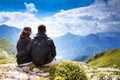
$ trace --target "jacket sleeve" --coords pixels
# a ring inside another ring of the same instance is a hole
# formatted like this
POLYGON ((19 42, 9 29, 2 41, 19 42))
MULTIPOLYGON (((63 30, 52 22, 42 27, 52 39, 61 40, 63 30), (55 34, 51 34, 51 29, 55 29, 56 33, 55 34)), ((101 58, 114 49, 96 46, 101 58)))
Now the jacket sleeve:
POLYGON ((17 43, 17 47, 16 45, 17 49, 17 53, 18 52, 16 56, 17 58, 20 57, 21 57, 21 53, 24 54, 24 47, 23 40, 19 40, 17 43))
POLYGON ((54 43, 52 39, 51 40, 51 47, 50 45, 51 49, 52 55, 54 58, 56 55, 56 48, 54 43))
POLYGON ((32 47, 34 40, 32 40, 28 45, 25 50, 26 53, 31 53, 32 49, 32 47))
POLYGON ((19 52, 16 56, 18 58, 20 58, 26 55, 26 54, 25 50, 23 50, 19 52))

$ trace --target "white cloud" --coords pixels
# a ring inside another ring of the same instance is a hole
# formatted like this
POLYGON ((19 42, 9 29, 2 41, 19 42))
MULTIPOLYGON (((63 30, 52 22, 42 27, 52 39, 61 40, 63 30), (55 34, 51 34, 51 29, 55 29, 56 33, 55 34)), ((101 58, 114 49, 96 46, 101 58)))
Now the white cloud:
POLYGON ((0 12, 0 24, 6 24, 12 26, 19 27, 17 28, 22 28, 26 26, 28 26, 32 27, 32 28, 34 32, 34 33, 38 30, 36 30, 39 23, 40 25, 40 23, 39 19, 36 18, 34 14, 23 12, 0 12))
POLYGON ((36 9, 34 4, 32 3, 28 3, 28 5, 25 1, 24 5, 25 4, 27 11, 28 12, 38 12, 38 10, 36 9))
POLYGON ((50 17, 44 18, 44 21, 49 21, 49 26, 50 24, 56 26, 57 26, 58 30, 62 35, 63 32, 63 34, 67 32, 71 32, 75 34, 82 35, 87 35, 92 33, 105 32, 115 31, 120 32, 120 13, 117 12, 113 9, 117 8, 119 12, 120 10, 118 7, 119 6, 120 8, 120 5, 118 5, 120 1, 118 0, 116 0, 116 3, 115 0, 109 0, 108 3, 106 3, 103 1, 97 0, 94 4, 87 7, 78 8, 65 11, 63 10, 50 17), (118 6, 115 6, 116 5, 118 6))
MULTIPOLYGON (((120 1, 118 0, 110 0, 108 3, 108 5, 114 13, 120 14, 120 1)), ((120 16, 120 15, 119 14, 119 16, 120 16)))
MULTIPOLYGON (((47 32, 49 36, 54 37, 62 35, 68 32, 69 32, 80 35, 87 35, 93 33, 104 32, 115 31, 120 32, 120 12, 120 8, 119 10, 120 5, 118 5, 120 1, 118 0, 110 0, 106 3, 102 1, 96 0, 96 2, 95 3, 91 5, 86 7, 82 7, 65 11, 66 10, 61 10, 61 11, 57 13, 52 16, 46 17, 39 19, 32 13, 24 12, 0 12, 0 24, 5 24, 18 27, 21 28, 25 27, 23 26, 28 26, 32 27, 34 33, 38 32, 37 31, 37 26, 40 24, 45 24, 47 27, 47 32), (117 10, 113 10, 116 8, 117 8, 117 10), (115 6, 116 5, 118 6, 115 6)), ((35 6, 34 5, 32 10, 32 8, 28 8, 27 11, 32 12, 37 10, 34 10, 35 6)), ((24 4, 28 5, 27 3, 24 4)))

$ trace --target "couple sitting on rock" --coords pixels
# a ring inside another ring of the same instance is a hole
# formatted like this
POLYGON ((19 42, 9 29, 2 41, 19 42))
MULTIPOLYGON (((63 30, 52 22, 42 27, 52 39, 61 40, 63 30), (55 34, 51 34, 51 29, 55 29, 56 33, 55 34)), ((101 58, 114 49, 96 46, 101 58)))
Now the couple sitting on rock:
POLYGON ((17 43, 17 50, 18 54, 16 55, 17 61, 18 66, 24 66, 32 64, 34 64, 38 66, 50 66, 50 65, 59 63, 62 59, 60 58, 55 58, 56 54, 56 50, 53 40, 46 35, 46 26, 42 24, 43 25, 39 25, 38 28, 38 32, 34 38, 35 39, 31 39, 30 36, 32 32, 30 27, 24 27, 20 35, 19 39, 17 43))

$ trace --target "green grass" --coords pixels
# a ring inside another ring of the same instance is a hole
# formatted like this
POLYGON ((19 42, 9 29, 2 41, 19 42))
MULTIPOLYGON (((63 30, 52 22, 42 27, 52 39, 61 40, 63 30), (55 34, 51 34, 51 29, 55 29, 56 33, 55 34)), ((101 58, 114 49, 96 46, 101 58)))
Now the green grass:
POLYGON ((11 63, 15 62, 15 57, 11 54, 5 51, 0 48, 0 64, 11 63))
POLYGON ((0 64, 11 63, 11 62, 15 62, 15 57, 11 54, 11 50, 15 47, 14 46, 7 38, 2 38, 4 39, 0 39, 0 64))
POLYGON ((96 55, 97 56, 95 56, 91 58, 87 61, 88 65, 100 67, 111 67, 120 68, 120 61, 119 63, 120 59, 119 56, 120 58, 120 49, 115 49, 113 50, 109 50, 96 55))
POLYGON ((12 63, 15 63, 15 59, 0 59, 0 64, 12 63))
POLYGON ((4 39, 0 39, 0 48, 10 53, 10 52, 14 47, 14 45, 6 38, 2 38, 4 39))
POLYGON ((4 52, 1 48, 0 51, 0 59, 5 59, 6 58, 5 51, 4 52))

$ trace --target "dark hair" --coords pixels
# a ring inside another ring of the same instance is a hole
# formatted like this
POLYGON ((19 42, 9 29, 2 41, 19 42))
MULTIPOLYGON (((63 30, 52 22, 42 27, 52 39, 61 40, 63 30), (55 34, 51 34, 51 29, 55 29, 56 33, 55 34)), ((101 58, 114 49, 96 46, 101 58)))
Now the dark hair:
POLYGON ((38 26, 38 32, 45 33, 46 31, 46 26, 42 24, 38 26))
POLYGON ((19 39, 20 39, 24 38, 28 40, 30 36, 31 32, 31 28, 29 27, 24 27, 19 37, 19 39))

